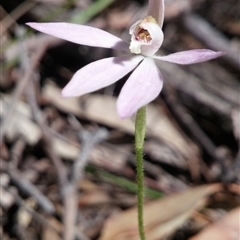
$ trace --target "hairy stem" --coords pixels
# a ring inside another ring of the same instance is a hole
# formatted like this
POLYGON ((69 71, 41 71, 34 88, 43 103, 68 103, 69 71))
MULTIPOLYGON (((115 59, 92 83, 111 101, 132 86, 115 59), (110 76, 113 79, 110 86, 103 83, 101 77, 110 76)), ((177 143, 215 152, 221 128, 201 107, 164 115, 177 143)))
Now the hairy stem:
POLYGON ((146 120, 146 107, 143 107, 137 111, 137 113, 135 123, 135 146, 136 156, 137 176, 137 181, 138 189, 137 193, 138 207, 138 223, 140 239, 145 240, 144 224, 143 217, 143 209, 144 189, 144 178, 143 157, 143 150, 145 134, 146 120))

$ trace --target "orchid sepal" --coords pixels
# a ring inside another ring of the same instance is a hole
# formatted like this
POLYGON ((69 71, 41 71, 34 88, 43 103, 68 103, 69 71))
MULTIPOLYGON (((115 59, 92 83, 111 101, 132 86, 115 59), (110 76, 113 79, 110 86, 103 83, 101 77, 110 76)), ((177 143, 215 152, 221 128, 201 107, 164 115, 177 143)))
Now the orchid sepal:
POLYGON ((219 57, 225 54, 224 52, 220 51, 214 51, 207 49, 195 49, 193 50, 183 51, 174 53, 164 56, 153 56, 154 59, 168 62, 177 64, 184 65, 199 63, 211 60, 219 57))
POLYGON ((134 69, 142 60, 144 56, 122 56, 120 57, 112 57, 99 60, 91 63, 82 68, 75 73, 70 82, 66 85, 62 91, 62 97, 75 97, 83 95, 98 90, 114 83, 120 79, 134 69))
POLYGON ((157 22, 160 27, 161 28, 162 28, 164 20, 164 15, 165 7, 164 0, 149 0, 148 9, 148 14, 146 15, 151 16, 156 19, 157 22))
POLYGON ((81 25, 70 23, 61 22, 39 23, 31 22, 26 24, 34 29, 49 35, 65 40, 78 44, 83 45, 115 49, 119 50, 128 51, 128 44, 124 41, 116 36, 110 33, 100 29, 89 26, 81 25))

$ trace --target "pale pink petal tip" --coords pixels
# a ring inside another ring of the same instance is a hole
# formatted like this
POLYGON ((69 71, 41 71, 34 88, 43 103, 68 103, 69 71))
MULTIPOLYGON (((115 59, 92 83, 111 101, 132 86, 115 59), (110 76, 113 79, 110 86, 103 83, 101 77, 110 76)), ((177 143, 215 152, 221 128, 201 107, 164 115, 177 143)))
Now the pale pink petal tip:
POLYGON ((220 51, 216 52, 211 50, 205 49, 197 49, 193 50, 183 51, 167 55, 168 56, 154 56, 155 59, 169 62, 178 64, 183 65, 198 63, 208 61, 219 57, 223 55, 225 53, 220 51))

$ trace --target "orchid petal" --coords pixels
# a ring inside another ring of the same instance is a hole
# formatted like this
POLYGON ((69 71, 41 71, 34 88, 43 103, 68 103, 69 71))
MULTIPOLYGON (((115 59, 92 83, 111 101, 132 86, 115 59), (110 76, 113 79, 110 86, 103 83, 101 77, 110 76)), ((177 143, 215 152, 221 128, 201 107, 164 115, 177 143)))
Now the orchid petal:
POLYGON ((145 58, 139 66, 135 70, 129 78, 123 87, 118 98, 117 103, 117 109, 118 113, 121 118, 125 118, 129 117, 133 114, 140 108, 144 106, 156 98, 159 94, 162 88, 163 84, 163 79, 161 74, 159 70, 155 64, 153 59, 149 58, 145 58))
POLYGON ((102 59, 89 64, 76 72, 71 80, 65 87, 62 91, 62 97, 73 97, 78 96, 95 91, 111 84, 115 82, 120 79, 134 69, 139 63, 143 58, 142 56, 136 56, 132 57, 128 56, 124 56, 120 57, 114 57, 102 59))
POLYGON ((148 15, 153 16, 151 17, 155 18, 158 23, 158 24, 162 29, 164 18, 164 12, 165 8, 164 4, 164 0, 149 0, 148 9, 148 15))
POLYGON ((216 52, 211 50, 205 49, 197 49, 193 50, 185 51, 175 53, 165 56, 153 56, 154 59, 165 61, 169 62, 183 65, 204 62, 209 60, 214 59, 224 54, 224 53, 220 51, 216 52))
POLYGON ((158 50, 162 44, 163 40, 163 34, 162 30, 159 26, 154 18, 150 16, 146 16, 143 20, 138 21, 130 27, 129 33, 132 35, 131 40, 130 46, 129 48, 131 52, 136 54, 140 54, 140 53, 146 56, 153 56, 158 50))
POLYGON ((121 50, 128 51, 128 44, 121 39, 103 30, 96 28, 88 26, 81 25, 69 23, 37 23, 31 22, 33 23, 25 23, 29 26, 39 31, 53 36, 62 39, 75 43, 83 45, 98 47, 109 48, 121 50))

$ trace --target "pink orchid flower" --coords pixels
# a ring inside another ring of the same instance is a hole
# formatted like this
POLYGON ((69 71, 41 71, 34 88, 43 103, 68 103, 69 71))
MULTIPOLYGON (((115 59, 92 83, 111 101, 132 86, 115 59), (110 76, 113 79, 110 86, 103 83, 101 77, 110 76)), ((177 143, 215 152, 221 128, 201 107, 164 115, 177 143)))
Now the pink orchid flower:
POLYGON ((68 23, 26 23, 31 27, 41 32, 75 43, 90 46, 116 49, 125 51, 128 55, 117 57, 112 57, 99 60, 89 64, 76 72, 69 83, 62 91, 62 97, 73 97, 92 92, 105 87, 117 81, 130 72, 133 71, 131 75, 122 88, 117 101, 117 109, 118 115, 122 118, 126 118, 132 116, 138 109, 154 100, 159 94, 163 85, 163 77, 155 62, 160 60, 180 64, 192 64, 207 61, 221 56, 223 52, 215 52, 211 50, 203 49, 199 49, 179 52, 164 56, 155 55, 161 46, 164 38, 162 28, 164 17, 164 0, 149 0, 148 12, 148 16, 132 25, 129 32, 131 36, 131 40, 130 44, 119 38, 105 31, 93 27, 68 23))

